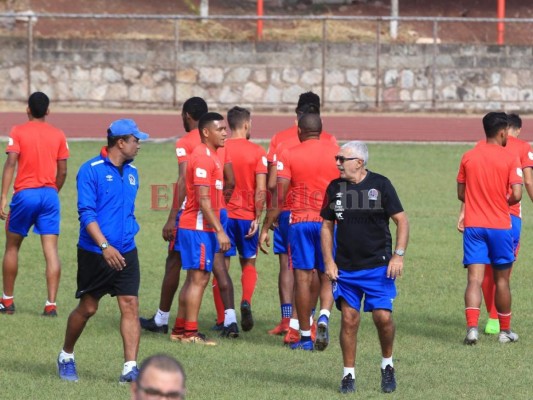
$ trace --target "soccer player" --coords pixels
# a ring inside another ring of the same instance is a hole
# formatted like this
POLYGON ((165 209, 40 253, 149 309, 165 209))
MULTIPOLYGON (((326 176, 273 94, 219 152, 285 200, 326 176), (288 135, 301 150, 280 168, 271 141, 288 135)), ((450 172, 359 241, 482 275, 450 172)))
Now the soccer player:
POLYGON ((41 235, 41 243, 46 263, 46 275, 48 295, 42 316, 57 316, 56 297, 60 280, 61 267, 58 252, 58 239, 60 231, 60 205, 58 193, 66 180, 69 152, 65 136, 63 132, 46 122, 46 118, 49 113, 49 98, 43 92, 35 92, 29 97, 26 111, 29 121, 24 124, 13 127, 10 133, 6 150, 7 158, 3 168, 0 207, 0 219, 7 220, 5 232, 6 236, 5 251, 3 259, 3 295, 0 301, 0 314, 11 314, 15 313, 14 294, 15 281, 18 271, 18 255, 22 242, 33 224, 35 233, 41 235), (17 167, 13 196, 7 214, 8 195, 17 167))
MULTIPOLYGON (((521 132, 522 122, 521 118, 516 114, 508 114, 508 134, 506 147, 504 147, 510 154, 519 158, 523 174, 523 178, 524 186, 531 200, 533 200, 533 176, 532 172, 533 164, 533 152, 529 143, 518 138, 521 132)), ((489 317, 484 330, 486 334, 499 334, 500 330, 498 316, 494 300, 495 287, 493 277, 492 265, 486 264, 482 286, 483 296, 485 300, 485 304, 489 317)), ((520 237, 522 221, 522 217, 521 202, 510 206, 510 210, 515 260, 517 258, 520 245, 520 237)), ((461 233, 464 229, 464 207, 462 207, 458 228, 461 233)), ((478 143, 483 143, 486 141, 479 141, 478 143)))
POLYGON ((139 372, 136 362, 139 347, 140 333, 138 310, 138 292, 140 280, 139 260, 135 240, 139 227, 134 214, 136 197, 139 189, 139 178, 137 169, 132 163, 140 148, 140 141, 149 138, 147 134, 140 131, 132 119, 121 119, 113 122, 107 131, 107 147, 103 147, 100 154, 84 163, 80 168, 77 176, 78 208, 80 227, 78 246, 78 265, 76 297, 80 302, 69 316, 62 350, 57 358, 57 367, 59 376, 62 380, 79 381, 74 356, 74 348, 88 321, 96 313, 101 298, 106 294, 116 296, 121 315, 120 326, 125 362, 118 382, 125 383, 136 381, 139 372))
POLYGON ((464 254, 463 263, 469 272, 465 294, 465 310, 467 326, 467 334, 463 342, 469 345, 476 344, 479 338, 478 328, 481 300, 481 288, 485 272, 485 264, 492 264, 494 282, 496 286, 495 301, 500 326, 499 343, 516 342, 519 336, 511 330, 511 296, 509 279, 514 259, 513 239, 509 206, 516 204, 521 200, 522 188, 522 171, 518 157, 512 155, 504 149, 508 138, 508 119, 505 113, 490 112, 483 117, 483 124, 487 141, 478 145, 463 155, 457 178, 457 191, 459 200, 464 203, 464 227, 463 242, 464 254))
POLYGON ((301 144, 281 153, 277 162, 278 199, 268 211, 259 239, 261 250, 266 253, 263 243, 269 246, 268 230, 277 219, 280 212, 279 204, 283 204, 289 188, 293 196, 290 205, 289 247, 290 251, 290 262, 294 271, 295 291, 295 301, 301 335, 300 340, 290 345, 292 349, 315 350, 311 335, 311 318, 312 310, 318 299, 318 293, 311 295, 311 289, 314 275, 324 273, 324 267, 320 244, 320 229, 322 220, 320 212, 326 187, 331 180, 339 175, 334 161, 339 147, 331 142, 319 140, 322 130, 322 122, 319 114, 309 113, 303 115, 298 122, 298 133, 301 144))
POLYGON ((174 358, 165 354, 158 354, 149 357, 143 361, 139 370, 138 380, 132 383, 131 387, 131 400, 147 400, 157 398, 163 398, 179 400, 185 399, 186 389, 186 376, 182 365, 174 358))
POLYGON ((184 332, 173 333, 174 339, 182 342, 215 345, 216 343, 207 339, 204 335, 198 332, 198 316, 203 294, 213 268, 215 253, 228 251, 230 245, 230 241, 224 230, 220 220, 220 208, 224 205, 223 192, 223 165, 217 155, 217 149, 224 146, 227 134, 224 119, 220 114, 209 112, 200 118, 198 127, 202 143, 194 149, 189 162, 186 178, 187 201, 181 217, 178 231, 183 268, 187 273, 186 280, 180 292, 178 315, 184 315, 184 332))
POLYGON ((231 242, 231 249, 225 253, 227 269, 229 269, 230 257, 235 256, 238 249, 241 268, 242 297, 241 304, 241 326, 244 332, 253 329, 254 322, 251 308, 252 298, 257 283, 256 259, 258 247, 258 232, 260 221, 266 198, 266 185, 267 163, 266 152, 262 147, 249 141, 251 125, 250 111, 240 107, 235 107, 227 112, 227 120, 232 132, 232 138, 225 143, 226 150, 230 155, 235 173, 236 186, 228 206, 228 223, 227 232, 231 242))
POLYGON ((333 282, 333 292, 337 307, 342 313, 340 341, 344 365, 343 377, 340 389, 341 393, 355 392, 355 365, 357 341, 357 334, 360 322, 360 307, 364 296, 364 312, 372 312, 372 317, 377 330, 382 352, 381 373, 381 388, 383 392, 390 393, 396 389, 395 373, 392 360, 395 326, 392 317, 393 300, 396 296, 395 278, 401 276, 403 268, 403 257, 408 244, 409 228, 408 220, 393 186, 387 178, 366 169, 368 161, 368 150, 365 142, 353 141, 342 146, 339 152, 335 157, 341 176, 331 182, 327 188, 326 197, 321 213, 324 220, 321 231, 322 250, 326 267, 326 274, 333 282), (389 227, 389 218, 397 225, 395 251, 392 253, 392 242, 389 227), (332 250, 336 247, 336 255, 332 257, 332 250), (338 232, 333 233, 336 223, 338 232))
MULTIPOLYGON (((278 286, 281 310, 281 322, 274 328, 268 331, 270 335, 285 335, 284 340, 286 344, 294 343, 299 337, 299 330, 298 319, 292 307, 294 287, 294 276, 288 260, 288 240, 290 200, 293 196, 288 192, 287 202, 283 207, 274 230, 274 254, 278 254, 279 258, 280 270, 278 278, 278 286)), ((295 111, 296 115, 295 125, 274 135, 271 140, 267 156, 268 166, 268 179, 267 183, 272 199, 277 199, 277 156, 284 150, 300 144, 298 133, 298 119, 306 113, 315 113, 320 114, 320 97, 312 92, 305 92, 300 95, 295 111)), ((321 132, 320 140, 336 143, 335 137, 326 132, 321 132)), ((326 322, 326 328, 330 310, 321 309, 322 325, 326 322)))

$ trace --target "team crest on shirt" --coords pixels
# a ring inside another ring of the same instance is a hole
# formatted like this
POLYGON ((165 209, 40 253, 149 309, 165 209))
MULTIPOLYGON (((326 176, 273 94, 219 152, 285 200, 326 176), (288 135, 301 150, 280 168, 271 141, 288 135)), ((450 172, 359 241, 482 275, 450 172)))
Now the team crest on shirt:
POLYGON ((368 199, 374 201, 378 199, 379 194, 378 190, 374 189, 370 189, 368 192, 368 199))
POLYGON ((215 183, 215 188, 218 190, 222 190, 223 188, 223 182, 220 180, 216 180, 215 183))
POLYGON ((207 171, 204 169, 200 168, 196 168, 195 173, 198 178, 206 178, 207 176, 207 171))
POLYGON ((8 146, 12 146, 14 143, 13 139, 10 137, 9 136, 8 142, 8 146))
POLYGON ((186 156, 186 150, 183 148, 176 148, 176 154, 179 158, 180 157, 186 156))
POLYGON ((108 182, 112 182, 113 180, 113 176, 111 175, 106 175, 106 179, 108 182))
POLYGON ((533 152, 528 152, 528 158, 531 160, 533 160, 533 152))
POLYGON ((282 171, 284 168, 284 164, 280 161, 278 161, 277 164, 277 169, 278 171, 282 171))
POLYGON ((130 185, 134 185, 136 184, 136 180, 134 175, 130 174, 129 173, 128 177, 130 185))
POLYGON ((517 175, 520 177, 524 176, 523 175, 522 169, 521 168, 517 168, 516 171, 517 175))
POLYGON ((267 166, 267 158, 264 156, 262 156, 262 162, 265 167, 267 166))

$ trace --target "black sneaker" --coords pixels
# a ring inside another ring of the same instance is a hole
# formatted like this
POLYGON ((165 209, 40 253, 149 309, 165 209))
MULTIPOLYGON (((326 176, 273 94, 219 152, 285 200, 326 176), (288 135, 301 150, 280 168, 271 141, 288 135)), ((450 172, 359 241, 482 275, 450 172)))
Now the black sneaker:
POLYGON ((14 301, 11 305, 7 306, 6 307, 0 298, 0 314, 6 314, 10 315, 14 314, 15 310, 15 308, 14 301))
POLYGON ((353 378, 351 373, 349 373, 342 379, 340 389, 339 388, 340 393, 345 394, 355 392, 355 379, 353 378))
POLYGON ((240 306, 241 312, 241 326, 243 331, 249 331, 253 328, 254 324, 254 322, 250 303, 247 301, 242 301, 240 306))
POLYGON ((238 338, 239 334, 238 326, 236 322, 232 323, 228 326, 227 327, 223 327, 223 329, 220 334, 220 337, 227 338, 238 338))
POLYGON ((394 391, 395 391, 396 387, 395 372, 394 368, 390 365, 387 365, 385 369, 381 369, 382 380, 381 381, 381 388, 384 393, 390 393, 394 391))
POLYGON ((220 331, 220 332, 224 330, 224 326, 223 322, 221 323, 216 323, 209 329, 212 331, 220 331))
POLYGON ((156 333, 167 334, 168 332, 168 324, 166 325, 158 326, 155 321, 155 314, 154 316, 148 319, 144 318, 139 318, 141 328, 148 331, 156 333))

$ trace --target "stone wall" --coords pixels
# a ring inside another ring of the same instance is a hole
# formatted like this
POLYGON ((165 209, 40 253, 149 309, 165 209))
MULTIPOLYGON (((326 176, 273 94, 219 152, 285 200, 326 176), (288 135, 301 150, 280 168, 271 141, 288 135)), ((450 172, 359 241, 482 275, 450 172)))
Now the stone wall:
POLYGON ((170 109, 178 107, 190 96, 202 96, 214 108, 227 108, 237 104, 249 107, 256 111, 292 111, 299 93, 311 90, 321 95, 326 113, 363 110, 402 111, 431 110, 442 111, 473 111, 493 109, 532 111, 533 83, 531 68, 533 56, 531 47, 476 45, 445 45, 441 44, 383 45, 356 43, 334 43, 323 47, 321 43, 248 42, 244 43, 218 42, 180 42, 141 40, 69 40, 43 39, 35 40, 32 53, 28 52, 27 40, 18 38, 0 38, 0 102, 24 102, 29 91, 40 90, 49 94, 56 105, 88 107, 170 109), (30 57, 32 61, 29 74, 27 65, 30 57))

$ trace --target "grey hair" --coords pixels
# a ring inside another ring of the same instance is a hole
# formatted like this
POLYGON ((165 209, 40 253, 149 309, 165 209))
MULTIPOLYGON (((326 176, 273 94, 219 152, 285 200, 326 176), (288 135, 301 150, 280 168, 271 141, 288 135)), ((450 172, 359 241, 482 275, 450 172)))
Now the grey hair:
POLYGON ((352 156, 357 157, 363 160, 364 167, 365 166, 366 166, 368 162, 369 158, 368 149, 366 143, 365 143, 361 141, 350 141, 345 144, 340 148, 343 149, 349 150, 352 156))

